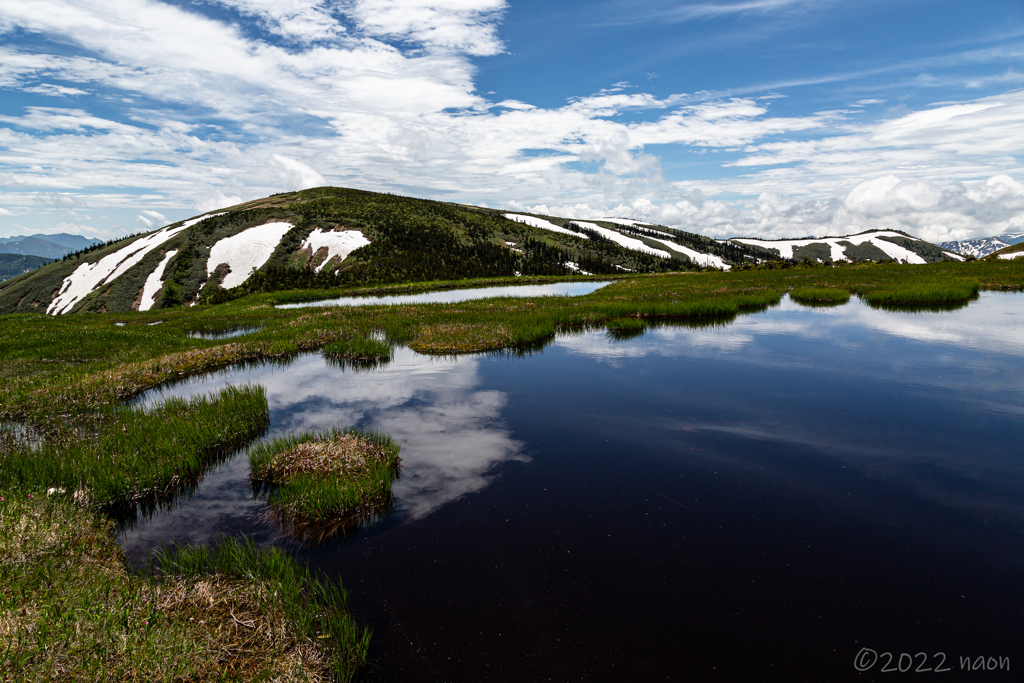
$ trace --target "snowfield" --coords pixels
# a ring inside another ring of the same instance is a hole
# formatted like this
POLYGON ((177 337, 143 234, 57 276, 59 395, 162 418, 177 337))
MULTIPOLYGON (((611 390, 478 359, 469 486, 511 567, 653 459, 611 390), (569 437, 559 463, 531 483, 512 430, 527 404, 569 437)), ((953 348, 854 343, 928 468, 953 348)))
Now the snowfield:
POLYGON ((172 229, 164 228, 134 241, 129 245, 104 257, 94 264, 84 263, 64 280, 58 295, 47 308, 47 313, 56 315, 69 312, 73 307, 103 284, 113 280, 137 264, 152 251, 181 232, 203 220, 224 214, 222 213, 205 215, 185 221, 181 226, 172 229))
MULTIPOLYGON (((820 243, 828 245, 831 251, 831 257, 832 261, 848 260, 845 254, 846 245, 842 242, 858 245, 869 243, 884 252, 888 257, 898 261, 914 264, 922 264, 927 263, 921 256, 903 247, 878 238, 883 237, 901 237, 911 239, 917 239, 892 231, 881 231, 845 237, 814 239, 772 241, 744 238, 737 238, 730 241, 779 251, 781 258, 793 259, 793 251, 794 247, 820 243)), ((963 260, 961 256, 945 251, 950 257, 963 260)))
POLYGON ((638 239, 626 236, 614 230, 601 227, 593 223, 581 221, 572 221, 577 225, 592 230, 606 237, 617 244, 631 250, 649 254, 663 258, 670 258, 671 254, 668 252, 651 248, 638 239))
POLYGON ((148 276, 143 288, 139 311, 148 311, 155 305, 157 295, 162 288, 162 281, 165 270, 169 262, 178 252, 176 249, 168 252, 154 271, 148 276))
POLYGON ((259 268, 267 262, 286 233, 294 227, 291 223, 276 222, 250 228, 230 237, 222 239, 212 247, 207 265, 207 275, 212 275, 219 265, 226 264, 230 270, 221 283, 222 289, 230 289, 243 284, 254 270, 259 268))
POLYGON ((655 238, 649 238, 688 256, 693 263, 705 267, 712 267, 728 271, 732 268, 721 257, 696 251, 692 249, 668 240, 663 240, 655 238))
POLYGON ((553 224, 548 221, 533 216, 514 214, 504 214, 505 218, 534 227, 586 239, 590 239, 585 235, 579 234, 553 224))
POLYGON ((614 218, 601 218, 602 222, 612 223, 629 227, 640 227, 655 232, 657 232, 663 236, 671 238, 672 235, 661 230, 652 224, 642 222, 628 219, 614 218))
POLYGON ((1014 259, 1024 257, 1024 251, 1019 251, 1021 252, 1016 252, 1008 254, 1002 254, 998 256, 999 259, 1006 260, 1014 259))
POLYGON ((314 255, 322 248, 328 248, 328 256, 320 265, 315 268, 315 272, 319 272, 336 256, 338 265, 351 253, 357 249, 370 244, 370 242, 360 231, 352 230, 337 232, 326 232, 316 227, 302 244, 302 249, 310 248, 314 255))

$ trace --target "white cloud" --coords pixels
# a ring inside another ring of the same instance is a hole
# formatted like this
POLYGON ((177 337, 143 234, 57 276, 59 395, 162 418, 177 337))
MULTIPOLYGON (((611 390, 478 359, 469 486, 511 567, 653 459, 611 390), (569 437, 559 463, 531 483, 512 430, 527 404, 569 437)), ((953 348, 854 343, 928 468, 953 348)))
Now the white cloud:
POLYGON ((145 225, 147 229, 151 230, 165 225, 169 222, 164 215, 156 211, 146 210, 142 210, 138 216, 137 219, 145 225))
POLYGON ((88 91, 48 83, 44 83, 33 87, 24 88, 24 92, 28 92, 52 96, 76 96, 88 94, 88 91))
POLYGON ((395 40, 415 42, 429 48, 452 50, 478 56, 498 54, 504 49, 497 36, 496 21, 506 6, 505 0, 449 0, 442 2, 435 0, 354 0, 347 12, 367 35, 395 40))
MULTIPOLYGON (((1024 91, 899 113, 879 123, 857 123, 862 106, 885 103, 877 98, 857 100, 853 108, 800 116, 774 116, 771 100, 756 96, 703 101, 704 95, 654 96, 624 82, 554 108, 513 100, 492 103, 476 91, 474 57, 503 51, 497 31, 506 0, 215 0, 233 16, 232 23, 154 0, 0 0, 0 31, 23 30, 72 46, 89 57, 21 51, 13 43, 0 48, 0 87, 39 91, 51 87, 148 103, 113 119, 77 100, 74 107, 34 107, 0 117, 0 183, 8 189, 2 201, 12 208, 131 207, 138 211, 210 210, 276 192, 332 184, 384 190, 413 186, 441 198, 590 219, 619 214, 716 236, 794 236, 841 233, 871 227, 901 228, 932 240, 987 235, 1022 225, 1020 156, 1024 153, 1024 91), (669 182, 654 150, 667 146, 707 154, 722 152, 725 169, 717 180, 669 182)), ((806 8, 806 2, 769 1, 689 5, 686 12, 763 12, 806 8)))
POLYGON ((325 179, 311 167, 300 161, 276 153, 271 156, 271 160, 269 165, 271 172, 282 188, 288 190, 299 190, 326 185, 325 179))
POLYGON ((236 195, 227 195, 217 189, 200 198, 193 204, 193 208, 200 213, 204 213, 242 203, 245 199, 236 195))

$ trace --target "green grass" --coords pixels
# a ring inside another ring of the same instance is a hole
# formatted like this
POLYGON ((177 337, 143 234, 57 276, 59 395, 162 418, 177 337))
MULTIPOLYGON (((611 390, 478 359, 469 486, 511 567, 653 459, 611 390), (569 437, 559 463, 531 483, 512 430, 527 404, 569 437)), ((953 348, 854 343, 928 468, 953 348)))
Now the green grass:
POLYGON ((281 437, 254 446, 249 453, 251 474, 257 491, 265 492, 285 531, 308 541, 320 539, 358 524, 367 517, 372 517, 390 507, 392 480, 398 475, 400 462, 400 445, 385 435, 350 429, 334 429, 326 433, 309 432, 281 437))
POLYGON ((157 681, 349 680, 365 658, 369 633, 354 624, 345 609, 345 592, 338 586, 315 578, 279 551, 259 552, 246 544, 225 542, 210 552, 168 548, 161 556, 161 576, 127 572, 109 520, 60 496, 31 496, 22 490, 3 489, 0 504, 0 680, 21 681, 157 681))
POLYGON ((279 549, 259 550, 249 542, 224 538, 213 547, 164 547, 156 555, 155 560, 162 572, 188 579, 222 576, 264 586, 264 608, 279 611, 287 622, 289 637, 299 642, 314 643, 329 653, 330 669, 337 681, 350 681, 366 659, 371 632, 357 625, 345 607, 348 595, 341 586, 323 578, 315 577, 279 549))
POLYGON ((61 488, 69 495, 77 494, 104 506, 149 496, 170 495, 178 485, 198 478, 212 462, 254 439, 266 429, 269 419, 265 390, 259 386, 227 387, 215 395, 197 397, 190 400, 171 398, 150 409, 122 406, 110 407, 91 416, 88 421, 50 425, 44 442, 37 448, 17 443, 17 438, 7 438, 7 447, 0 451, 0 485, 38 491, 48 488, 61 488))
POLYGON ((326 357, 337 360, 366 361, 382 361, 389 362, 393 358, 394 346, 386 341, 370 337, 356 337, 326 344, 323 348, 323 353, 326 357))
POLYGON ((827 305, 842 304, 848 302, 851 296, 850 292, 844 289, 834 288, 800 288, 789 291, 790 298, 799 303, 807 305, 827 305))
POLYGON ((877 306, 920 306, 958 304, 968 301, 975 297, 980 289, 980 283, 976 282, 942 283, 927 283, 906 285, 897 289, 883 289, 866 292, 860 296, 869 304, 877 306))

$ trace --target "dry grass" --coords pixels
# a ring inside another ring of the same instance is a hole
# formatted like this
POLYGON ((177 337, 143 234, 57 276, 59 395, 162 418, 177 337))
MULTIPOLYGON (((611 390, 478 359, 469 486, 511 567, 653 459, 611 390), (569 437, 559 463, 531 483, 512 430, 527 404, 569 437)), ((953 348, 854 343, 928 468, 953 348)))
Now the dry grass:
POLYGON ((83 681, 230 680, 334 681, 331 655, 312 637, 298 638, 278 598, 279 587, 272 581, 250 576, 203 575, 150 577, 127 572, 108 520, 73 504, 67 496, 35 496, 5 492, 0 512, 0 681, 79 680, 83 681))

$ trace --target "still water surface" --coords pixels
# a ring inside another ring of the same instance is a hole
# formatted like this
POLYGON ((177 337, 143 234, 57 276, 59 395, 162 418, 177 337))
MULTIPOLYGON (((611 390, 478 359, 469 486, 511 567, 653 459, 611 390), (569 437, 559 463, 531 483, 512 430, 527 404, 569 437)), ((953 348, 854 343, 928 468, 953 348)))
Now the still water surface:
POLYGON ((838 308, 810 309, 790 303, 713 327, 662 326, 634 339, 618 340, 599 332, 565 335, 527 358, 484 354, 443 361, 400 349, 390 366, 360 373, 329 365, 315 353, 286 364, 227 370, 152 394, 145 400, 210 391, 230 383, 257 382, 267 387, 273 433, 352 424, 388 433, 403 444, 404 469, 391 516, 348 538, 313 550, 289 545, 260 523, 261 504, 250 497, 246 458, 235 458, 208 475, 192 497, 121 534, 122 547, 141 565, 160 541, 207 542, 221 534, 247 534, 260 543, 278 543, 344 582, 356 617, 374 629, 371 681, 675 680, 886 681, 882 660, 859 675, 853 662, 860 649, 927 655, 929 668, 943 652, 950 680, 1010 680, 1024 664, 1021 617, 1024 606, 1024 429, 1024 295, 987 293, 964 309, 939 314, 876 311, 856 301, 838 308), (1013 672, 965 674, 960 657, 1008 657, 1013 672))
POLYGON ((434 291, 407 295, 375 296, 354 297, 352 296, 279 305, 280 309, 337 306, 395 305, 430 303, 455 303, 473 300, 500 297, 582 296, 593 292, 611 283, 611 281, 589 281, 587 282, 566 282, 538 285, 519 285, 434 291))

